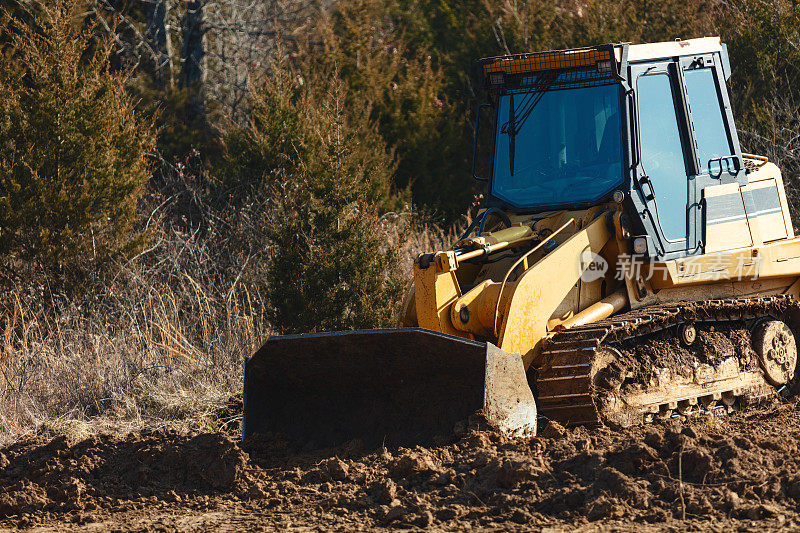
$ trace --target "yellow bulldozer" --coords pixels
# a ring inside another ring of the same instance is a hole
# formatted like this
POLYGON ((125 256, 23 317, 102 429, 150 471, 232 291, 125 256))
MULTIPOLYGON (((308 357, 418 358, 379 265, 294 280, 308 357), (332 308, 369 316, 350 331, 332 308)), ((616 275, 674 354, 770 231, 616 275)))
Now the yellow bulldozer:
POLYGON ((304 446, 331 446, 358 439, 367 444, 398 445, 431 441, 470 419, 481 421, 510 435, 533 436, 541 423, 631 425, 669 417, 742 408, 794 389, 797 354, 794 332, 800 323, 800 240, 794 235, 781 173, 766 157, 742 153, 726 86, 731 71, 726 46, 714 37, 649 44, 620 44, 488 58, 477 62, 487 102, 479 108, 475 152, 485 138, 492 149, 486 173, 473 170, 473 177, 486 182, 485 204, 464 235, 448 250, 422 254, 414 261, 414 279, 397 328, 271 337, 245 364, 243 435, 277 434, 304 446))

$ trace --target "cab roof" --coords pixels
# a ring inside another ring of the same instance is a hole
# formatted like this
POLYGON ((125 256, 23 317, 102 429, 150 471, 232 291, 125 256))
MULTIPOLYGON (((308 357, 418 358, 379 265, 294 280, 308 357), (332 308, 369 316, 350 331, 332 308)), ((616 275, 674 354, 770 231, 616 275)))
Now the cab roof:
POLYGON ((719 37, 704 37, 694 39, 642 44, 617 43, 565 50, 558 50, 484 58, 478 62, 480 74, 484 79, 489 79, 494 72, 496 76, 516 76, 546 71, 559 71, 591 67, 609 71, 616 70, 617 65, 622 62, 634 62, 663 59, 672 57, 696 55, 722 51, 723 46, 719 37))
MULTIPOLYGON (((679 40, 646 44, 631 44, 628 48, 628 61, 632 61, 655 60, 679 56, 696 55, 715 52, 721 52, 722 46, 720 37, 705 37, 685 40, 679 40)), ((615 52, 619 62, 622 47, 619 45, 615 45, 615 52)))

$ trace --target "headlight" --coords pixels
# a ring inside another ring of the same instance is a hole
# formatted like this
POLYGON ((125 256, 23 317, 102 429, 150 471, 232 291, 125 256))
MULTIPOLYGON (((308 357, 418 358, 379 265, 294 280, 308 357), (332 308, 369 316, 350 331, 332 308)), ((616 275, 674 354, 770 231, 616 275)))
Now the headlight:
POLYGON ((489 80, 491 86, 497 87, 502 87, 505 83, 505 77, 504 72, 494 72, 489 74, 489 80))
POLYGON ((645 237, 635 237, 633 240, 633 249, 634 253, 639 254, 644 254, 648 251, 647 241, 645 237))
POLYGON ((602 60, 596 62, 596 70, 599 72, 607 73, 612 71, 612 64, 610 60, 602 60))

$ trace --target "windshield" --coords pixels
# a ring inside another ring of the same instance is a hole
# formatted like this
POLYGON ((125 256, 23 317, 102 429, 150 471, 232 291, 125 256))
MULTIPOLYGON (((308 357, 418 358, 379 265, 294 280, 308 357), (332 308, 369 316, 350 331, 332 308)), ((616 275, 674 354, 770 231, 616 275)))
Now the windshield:
POLYGON ((623 174, 621 143, 620 90, 618 84, 612 84, 556 90, 545 90, 557 80, 533 79, 533 90, 519 90, 500 96, 498 113, 492 188, 492 195, 516 207, 533 208, 592 202, 607 194, 622 180, 623 174))

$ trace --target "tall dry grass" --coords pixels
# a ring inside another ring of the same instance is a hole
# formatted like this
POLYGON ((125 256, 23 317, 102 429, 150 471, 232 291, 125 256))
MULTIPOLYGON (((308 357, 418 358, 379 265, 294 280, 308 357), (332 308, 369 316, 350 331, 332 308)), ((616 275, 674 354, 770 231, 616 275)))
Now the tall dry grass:
MULTIPOLYGON (((240 281, 242 276, 220 276, 214 270, 213 234, 185 231, 165 224, 155 232, 154 246, 136 258, 120 266, 101 290, 78 301, 50 295, 41 287, 15 290, 3 297, 0 308, 0 445, 25 436, 63 434, 82 436, 96 431, 125 432, 160 427, 213 429, 221 422, 217 415, 233 395, 241 393, 244 361, 271 334, 257 286, 240 281)), ((420 253, 449 247, 465 224, 444 231, 434 224, 418 222, 409 214, 389 214, 380 220, 386 246, 398 248, 405 277, 411 282, 413 258, 420 253)), ((238 259, 246 266, 262 259, 238 259)))
POLYGON ((244 356, 252 353, 269 333, 269 328, 243 286, 225 299, 196 280, 191 273, 182 272, 183 282, 177 285, 148 280, 136 265, 123 274, 127 279, 109 288, 103 300, 94 304, 61 302, 56 317, 50 310, 56 302, 45 304, 26 294, 11 294, 2 310, 5 320, 0 357, 0 441, 40 432, 85 431, 93 424, 124 430, 178 423, 208 425, 213 423, 213 413, 240 389, 244 356))

